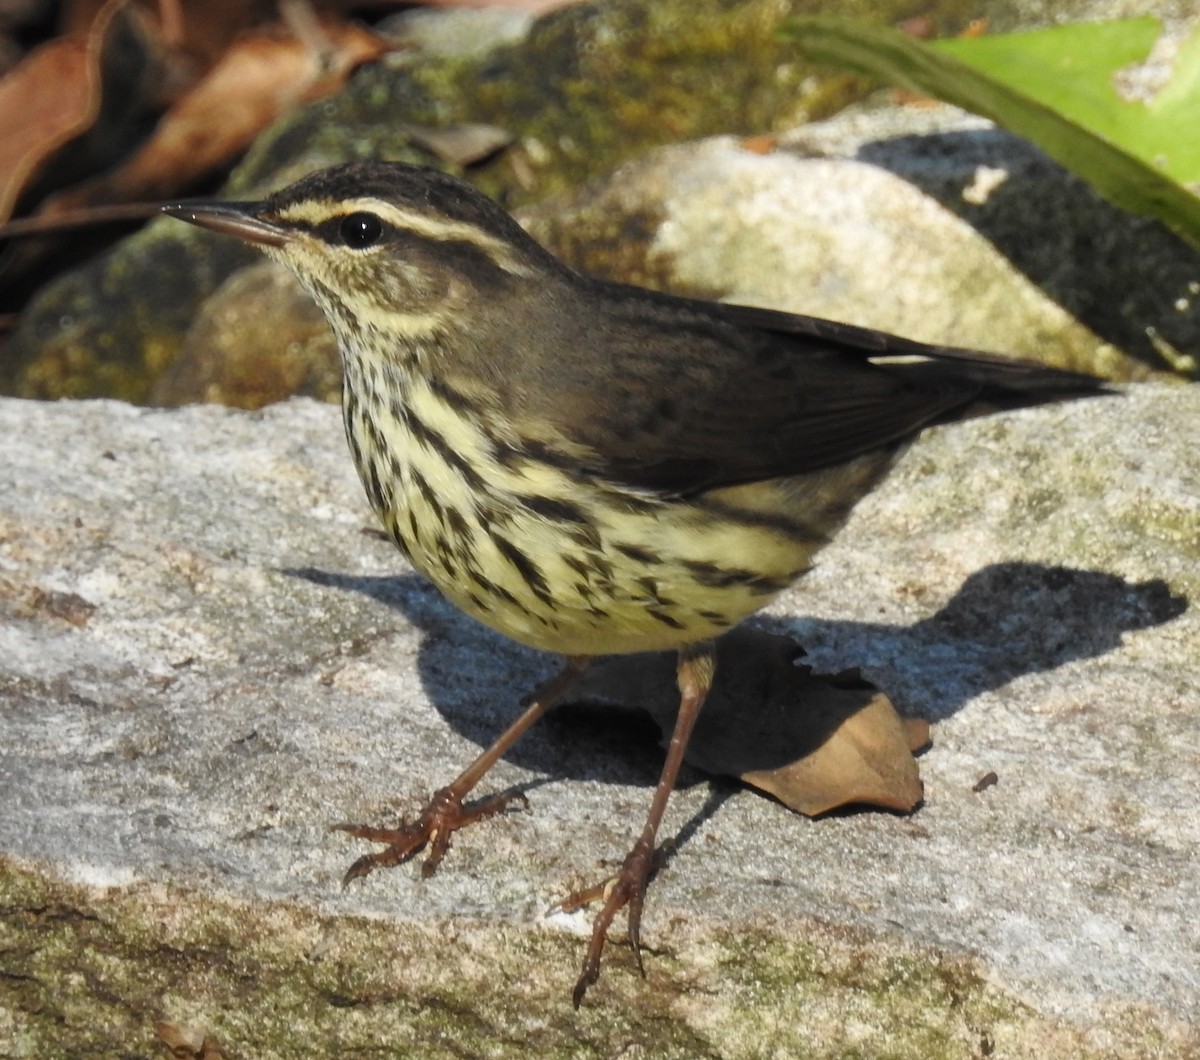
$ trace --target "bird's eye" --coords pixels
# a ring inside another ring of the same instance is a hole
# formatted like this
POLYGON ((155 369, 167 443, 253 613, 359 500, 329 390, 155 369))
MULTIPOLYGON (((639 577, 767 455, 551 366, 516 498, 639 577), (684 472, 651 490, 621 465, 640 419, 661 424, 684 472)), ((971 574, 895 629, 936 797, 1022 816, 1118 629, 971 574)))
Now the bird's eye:
POLYGON ((342 219, 339 226, 339 234, 342 241, 347 247, 357 250, 365 249, 377 243, 383 234, 383 223, 377 215, 366 211, 351 213, 342 219))

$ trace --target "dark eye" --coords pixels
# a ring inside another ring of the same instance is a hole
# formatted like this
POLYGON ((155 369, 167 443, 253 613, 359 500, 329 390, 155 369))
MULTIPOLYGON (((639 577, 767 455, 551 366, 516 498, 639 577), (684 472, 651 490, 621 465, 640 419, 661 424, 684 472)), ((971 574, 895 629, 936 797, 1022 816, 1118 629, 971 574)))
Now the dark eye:
POLYGON ((343 217, 339 226, 339 235, 343 243, 349 248, 359 250, 367 248, 378 242, 383 233, 383 223, 377 215, 369 212, 356 212, 343 217))

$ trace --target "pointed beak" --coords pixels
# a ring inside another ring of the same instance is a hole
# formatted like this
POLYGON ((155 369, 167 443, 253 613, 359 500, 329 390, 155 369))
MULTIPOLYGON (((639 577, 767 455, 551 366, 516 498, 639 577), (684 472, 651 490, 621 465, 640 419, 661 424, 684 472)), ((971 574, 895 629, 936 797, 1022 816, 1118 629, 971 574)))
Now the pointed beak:
POLYGON ((221 202, 202 200, 192 200, 176 203, 166 204, 161 207, 162 213, 225 234, 232 235, 250 243, 268 247, 283 247, 291 240, 292 232, 282 226, 263 218, 264 202, 221 202))

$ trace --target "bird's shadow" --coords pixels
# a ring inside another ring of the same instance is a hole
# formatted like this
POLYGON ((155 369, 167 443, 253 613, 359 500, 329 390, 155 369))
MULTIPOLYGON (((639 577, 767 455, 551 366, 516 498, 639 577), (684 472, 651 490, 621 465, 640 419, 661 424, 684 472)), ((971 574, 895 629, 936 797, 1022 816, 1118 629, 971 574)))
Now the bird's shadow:
MULTIPOLYGON (((952 599, 933 616, 910 625, 760 617, 756 622, 803 645, 838 650, 838 668, 856 665, 893 700, 900 712, 937 721, 953 716, 968 700, 1027 674, 1051 670, 1076 660, 1098 657, 1117 647, 1126 633, 1163 624, 1184 613, 1189 603, 1159 579, 1137 584, 1106 573, 1028 563, 989 565, 969 577, 952 599)), ((418 656, 419 673, 428 698, 455 730, 483 748, 513 719, 536 682, 554 672, 556 660, 509 641, 455 610, 427 581, 412 573, 384 577, 348 575, 308 567, 287 569, 282 573, 339 591, 360 593, 397 611, 425 634, 418 656)), ((593 705, 557 710, 508 752, 505 759, 526 769, 563 778, 653 784, 661 765, 660 729, 647 713, 593 705)), ((670 667, 662 667, 661 678, 669 691, 674 686, 670 667)), ((447 780, 467 763, 446 763, 447 780)))

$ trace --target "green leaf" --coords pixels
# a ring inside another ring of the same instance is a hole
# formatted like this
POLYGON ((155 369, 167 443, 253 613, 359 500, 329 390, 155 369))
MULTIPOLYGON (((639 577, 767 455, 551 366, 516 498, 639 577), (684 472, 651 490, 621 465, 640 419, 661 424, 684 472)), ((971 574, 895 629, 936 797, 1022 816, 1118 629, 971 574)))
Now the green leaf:
POLYGON ((925 44, 895 30, 839 18, 815 16, 790 19, 784 30, 811 57, 896 83, 971 110, 1028 139, 1122 208, 1159 219, 1200 247, 1200 201, 1182 183, 1200 181, 1200 138, 1193 134, 1200 111, 1200 28, 1185 43, 1176 60, 1173 78, 1150 105, 1121 98, 1112 80, 1117 70, 1145 58, 1161 30, 1156 19, 1143 17, 1104 23, 1083 23, 1021 33, 925 44))

